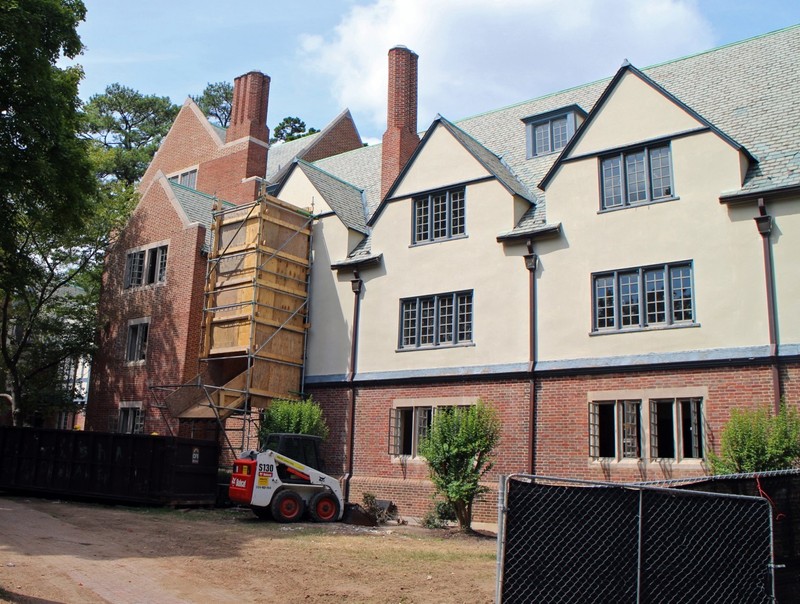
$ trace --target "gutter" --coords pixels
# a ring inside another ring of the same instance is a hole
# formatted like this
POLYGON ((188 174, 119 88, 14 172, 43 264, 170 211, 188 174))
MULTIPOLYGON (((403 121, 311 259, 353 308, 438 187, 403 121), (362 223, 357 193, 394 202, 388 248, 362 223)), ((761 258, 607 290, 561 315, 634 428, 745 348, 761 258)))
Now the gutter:
POLYGON ((343 493, 345 502, 349 502, 350 481, 353 475, 354 459, 354 439, 356 398, 355 393, 354 378, 357 368, 358 339, 360 318, 360 296, 363 286, 358 270, 354 270, 351 285, 354 296, 353 321, 352 325, 350 359, 346 382, 348 386, 348 425, 346 447, 346 471, 343 479, 344 483, 343 493))
POLYGON ((529 361, 528 365, 529 381, 529 412, 528 416, 529 426, 529 443, 528 470, 530 474, 536 475, 536 425, 537 415, 536 410, 535 379, 534 374, 537 350, 536 349, 536 272, 538 264, 538 257, 534 252, 533 239, 528 239, 526 243, 528 252, 524 257, 526 269, 529 273, 529 305, 530 309, 529 322, 529 361))

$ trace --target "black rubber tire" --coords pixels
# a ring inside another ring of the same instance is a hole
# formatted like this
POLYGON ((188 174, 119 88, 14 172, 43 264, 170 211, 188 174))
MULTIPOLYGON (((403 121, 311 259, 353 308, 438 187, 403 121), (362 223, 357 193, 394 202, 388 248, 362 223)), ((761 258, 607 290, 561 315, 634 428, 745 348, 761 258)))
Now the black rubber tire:
POLYGON ((255 506, 251 506, 251 509, 256 516, 262 520, 268 520, 272 518, 269 506, 257 506, 253 505, 255 506))
POLYGON ((315 522, 332 522, 338 520, 340 512, 340 504, 337 498, 331 493, 327 491, 321 491, 313 496, 310 502, 309 509, 309 514, 315 522))
POLYGON ((276 521, 286 523, 296 522, 301 519, 305 511, 305 503, 301 496, 294 491, 288 490, 281 490, 273 498, 270 507, 272 516, 276 521))

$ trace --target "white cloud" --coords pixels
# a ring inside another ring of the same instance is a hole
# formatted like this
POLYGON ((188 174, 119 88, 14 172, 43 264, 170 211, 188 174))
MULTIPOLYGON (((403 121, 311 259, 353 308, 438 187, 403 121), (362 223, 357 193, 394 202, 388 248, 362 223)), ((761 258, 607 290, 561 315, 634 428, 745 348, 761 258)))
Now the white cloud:
POLYGON ((334 98, 354 112, 364 134, 380 133, 385 128, 387 65, 387 51, 401 43, 419 54, 419 127, 424 129, 438 112, 450 119, 457 119, 612 75, 626 58, 640 67, 705 49, 713 45, 712 30, 693 0, 377 0, 368 4, 354 5, 328 36, 305 36, 299 41, 304 68, 329 80, 334 98))

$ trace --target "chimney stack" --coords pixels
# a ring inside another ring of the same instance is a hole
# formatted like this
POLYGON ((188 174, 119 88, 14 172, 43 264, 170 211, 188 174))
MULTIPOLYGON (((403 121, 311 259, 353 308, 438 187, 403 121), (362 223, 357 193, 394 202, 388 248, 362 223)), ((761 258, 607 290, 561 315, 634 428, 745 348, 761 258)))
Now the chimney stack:
POLYGON ((389 66, 387 128, 382 140, 381 198, 384 197, 415 150, 419 142, 417 131, 417 71, 418 55, 404 46, 396 46, 389 51, 389 66))
POLYGON ((248 73, 235 78, 230 123, 226 136, 226 142, 230 142, 248 136, 268 143, 269 136, 266 124, 270 77, 258 71, 252 71, 248 73))

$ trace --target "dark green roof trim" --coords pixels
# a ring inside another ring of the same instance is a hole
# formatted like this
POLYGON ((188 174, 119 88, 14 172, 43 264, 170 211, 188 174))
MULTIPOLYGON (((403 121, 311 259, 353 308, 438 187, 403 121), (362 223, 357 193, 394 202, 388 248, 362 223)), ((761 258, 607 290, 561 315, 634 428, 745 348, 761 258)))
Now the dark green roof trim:
POLYGON ((626 62, 617 72, 572 138, 567 144, 538 185, 540 189, 545 190, 550 181, 554 176, 560 166, 590 126, 621 80, 627 73, 631 73, 650 86, 656 91, 685 111, 725 141, 735 149, 744 153, 752 163, 757 163, 756 159, 740 144, 723 132, 694 110, 646 75, 641 71, 626 62))
POLYGON ((377 266, 381 264, 383 254, 376 254, 378 255, 362 256, 356 257, 332 263, 330 269, 337 270, 357 268, 361 269, 369 267, 374 265, 377 266))
POLYGON ((547 111, 539 114, 535 114, 521 119, 524 123, 529 124, 546 121, 552 118, 564 115, 570 113, 575 113, 583 118, 584 118, 588 115, 586 111, 577 104, 572 104, 567 106, 547 111))

